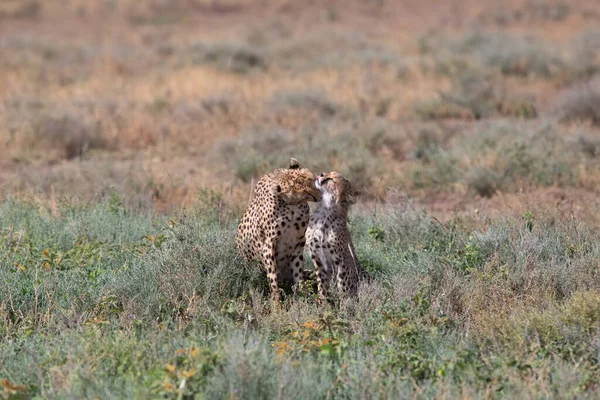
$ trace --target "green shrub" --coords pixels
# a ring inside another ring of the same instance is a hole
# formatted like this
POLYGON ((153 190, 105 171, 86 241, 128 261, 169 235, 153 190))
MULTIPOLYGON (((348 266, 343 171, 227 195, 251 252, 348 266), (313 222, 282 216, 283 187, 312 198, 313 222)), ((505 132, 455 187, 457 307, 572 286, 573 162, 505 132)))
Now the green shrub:
POLYGON ((490 198, 496 193, 497 189, 501 184, 500 178, 493 171, 488 168, 478 168, 471 171, 466 178, 467 184, 470 188, 474 189, 480 196, 490 198))
POLYGON ((594 170, 598 167, 586 157, 592 150, 587 146, 581 144, 581 136, 574 138, 562 134, 560 126, 546 125, 524 125, 502 121, 480 125, 473 134, 455 138, 446 149, 439 149, 429 154, 426 162, 416 162, 408 173, 413 185, 418 188, 434 186, 450 188, 452 184, 460 183, 472 188, 482 195, 488 197, 499 190, 505 191, 516 190, 523 184, 572 186, 579 185, 577 172, 582 166, 594 170))
POLYGON ((90 150, 111 148, 108 141, 102 136, 100 123, 88 123, 78 118, 68 115, 54 115, 42 114, 34 118, 25 140, 34 148, 41 146, 59 151, 61 156, 68 159, 76 157, 81 157, 90 150))
POLYGON ((416 108, 417 114, 426 119, 463 118, 473 118, 477 120, 499 115, 530 119, 537 117, 537 110, 533 101, 529 96, 510 94, 506 92, 502 78, 488 71, 470 67, 462 69, 453 76, 451 91, 441 91, 438 99, 426 101, 418 104, 416 108))
POLYGON ((474 32, 468 34, 451 44, 452 48, 463 54, 470 54, 483 65, 491 68, 498 69, 506 75, 549 77, 561 71, 563 67, 563 62, 548 44, 537 38, 489 32, 474 32))
POLYGON ((539 78, 548 78, 556 76, 569 68, 563 56, 554 46, 540 38, 516 34, 509 34, 498 31, 489 31, 475 30, 458 37, 447 37, 439 35, 424 36, 420 38, 420 46, 423 53, 433 55, 435 62, 434 71, 439 74, 451 76, 470 67, 476 66, 499 72, 504 75, 539 78))
POLYGON ((91 207, 64 205, 60 210, 60 216, 50 216, 50 211, 40 212, 36 205, 9 201, 0 206, 0 247, 5 255, 0 262, 3 273, 0 279, 0 302, 6 306, 10 301, 10 311, 0 319, 0 331, 10 335, 21 329, 32 330, 65 320, 85 318, 102 296, 104 288, 111 279, 113 275, 137 258, 137 254, 151 251, 159 245, 161 238, 150 218, 146 215, 130 212, 109 202, 91 207))
POLYGON ((595 125, 600 125, 600 79, 596 79, 590 81, 577 84, 564 90, 558 94, 554 104, 554 109, 562 121, 588 121, 595 125))
POLYGON ((268 108, 274 113, 279 114, 288 110, 305 112, 311 114, 313 113, 320 117, 331 117, 342 112, 343 108, 339 105, 331 101, 324 92, 315 90, 294 90, 292 91, 279 91, 275 92, 269 101, 268 108))
POLYGON ((261 268, 255 265, 250 265, 241 259, 235 247, 233 226, 221 227, 217 221, 204 213, 191 212, 182 214, 179 218, 172 220, 159 249, 133 263, 124 273, 117 276, 110 291, 115 294, 123 305, 125 312, 140 318, 144 317, 166 319, 179 317, 189 318, 207 311, 207 307, 220 309, 229 299, 239 297, 253 288, 266 288, 266 280, 261 268))
POLYGON ((230 44, 214 44, 208 45, 201 43, 193 46, 191 50, 192 54, 192 62, 196 64, 205 64, 212 65, 218 68, 235 73, 242 74, 248 73, 252 71, 258 71, 266 69, 267 65, 265 56, 261 50, 252 48, 247 46, 230 44))

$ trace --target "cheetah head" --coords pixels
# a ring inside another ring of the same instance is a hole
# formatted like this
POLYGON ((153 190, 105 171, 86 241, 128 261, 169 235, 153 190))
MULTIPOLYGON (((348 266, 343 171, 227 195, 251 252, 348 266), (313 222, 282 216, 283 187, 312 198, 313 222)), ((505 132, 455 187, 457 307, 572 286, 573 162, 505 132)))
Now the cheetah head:
POLYGON ((354 201, 352 195, 352 187, 349 180, 339 173, 334 171, 329 173, 321 173, 317 178, 316 186, 322 193, 322 198, 325 206, 329 208, 336 206, 341 207, 345 209, 356 202, 354 201))
POLYGON ((301 167, 297 159, 291 158, 289 168, 285 169, 278 169, 272 174, 275 181, 273 189, 273 193, 287 203, 292 204, 297 204, 308 201, 315 202, 320 201, 322 197, 321 193, 316 187, 316 179, 314 175, 310 170, 301 167))

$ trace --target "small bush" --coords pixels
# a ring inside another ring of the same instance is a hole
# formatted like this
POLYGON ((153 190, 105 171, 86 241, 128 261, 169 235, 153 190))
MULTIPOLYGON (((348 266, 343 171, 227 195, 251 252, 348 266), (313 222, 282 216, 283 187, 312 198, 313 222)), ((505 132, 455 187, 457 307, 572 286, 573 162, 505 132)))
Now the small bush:
POLYGON ((496 68, 506 75, 549 77, 560 71, 563 67, 563 62, 558 56, 554 54, 550 46, 538 39, 521 36, 476 32, 463 38, 455 45, 458 50, 465 53, 471 53, 484 65, 491 68, 496 68))
POLYGON ((466 108, 472 112, 474 119, 479 119, 484 118, 496 113, 503 101, 505 96, 505 92, 501 83, 488 74, 481 71, 473 70, 468 70, 461 73, 454 79, 451 92, 441 94, 443 100, 447 101, 466 108))
POLYGON ((557 0, 543 1, 536 0, 529 1, 519 7, 511 7, 504 4, 499 4, 498 6, 487 9, 478 16, 478 20, 483 24, 492 22, 500 26, 508 26, 522 23, 529 24, 544 23, 542 22, 552 21, 556 22, 565 20, 573 11, 566 0, 557 0))
POLYGON ((577 144, 578 144, 582 152, 589 157, 594 158, 598 157, 600 154, 600 139, 590 135, 581 135, 577 140, 577 144))
POLYGON ((423 120, 457 119, 466 119, 470 117, 470 113, 454 101, 448 101, 440 99, 430 99, 432 100, 421 101, 414 106, 415 113, 423 120))
POLYGON ((199 44, 192 47, 192 61, 197 64, 206 64, 213 65, 220 69, 240 74, 244 74, 257 70, 264 70, 267 66, 265 58, 263 54, 255 49, 245 46, 226 44, 217 44, 211 45, 199 44))
POLYGON ((466 68, 457 73, 452 79, 452 87, 450 91, 441 91, 439 99, 419 104, 417 108, 417 113, 426 119, 463 118, 471 117, 477 120, 499 115, 523 118, 533 118, 537 116, 537 111, 532 99, 523 95, 507 94, 502 78, 487 71, 471 68, 466 68))
POLYGON ((505 122, 482 125, 473 134, 455 138, 448 148, 429 153, 427 161, 414 164, 408 173, 413 185, 419 188, 433 186, 448 187, 454 183, 463 183, 488 197, 497 190, 515 190, 524 182, 540 185, 551 185, 555 184, 567 186, 579 184, 577 170, 582 167, 596 168, 595 164, 582 156, 591 151, 580 144, 576 144, 580 137, 576 135, 574 143, 572 137, 561 135, 559 126, 543 126, 528 128, 515 124, 505 122))
POLYGON ((496 193, 497 189, 501 184, 500 179, 495 172, 488 168, 481 168, 481 167, 473 170, 467 175, 466 180, 468 186, 476 191, 480 196, 490 198, 496 193))
POLYGON ((417 131, 415 141, 413 155, 416 159, 426 162, 430 162, 430 155, 440 150, 443 144, 443 133, 438 130, 427 128, 422 128, 417 131))
POLYGON ((59 149, 67 159, 73 158, 78 156, 81 157, 89 150, 106 148, 108 144, 105 138, 103 138, 98 124, 89 124, 81 121, 70 116, 57 116, 42 115, 33 122, 31 129, 31 136, 29 140, 37 145, 44 144, 50 147, 54 147, 59 149))
POLYGON ((42 99, 34 99, 27 96, 15 96, 7 99, 2 106, 3 111, 0 118, 0 140, 5 141, 5 149, 13 158, 28 160, 32 157, 38 157, 43 160, 83 158, 88 152, 96 150, 114 150, 117 145, 117 139, 113 134, 112 128, 119 124, 120 111, 114 102, 106 101, 75 101, 69 104, 59 104, 42 99))
POLYGON ((587 79, 600 72, 600 67, 598 62, 600 55, 600 29, 585 29, 569 43, 568 53, 570 57, 570 70, 572 70, 572 79, 587 79))
POLYGON ((574 85, 560 92, 554 102, 554 109, 559 116, 564 121, 589 121, 595 125, 600 125, 600 77, 590 81, 574 85))
POLYGON ((507 96, 499 106, 499 114, 504 116, 513 117, 524 119, 533 119, 538 117, 538 110, 535 104, 535 100, 533 96, 525 94, 521 94, 519 95, 513 95, 507 96))
POLYGON ((329 100, 326 94, 321 91, 311 90, 304 90, 302 91, 277 91, 270 100, 268 105, 269 109, 276 113, 281 113, 290 109, 294 111, 302 111, 308 113, 314 113, 320 118, 332 117, 339 113, 342 109, 342 107, 329 100))
POLYGON ((421 48, 428 53, 432 53, 436 61, 435 70, 439 73, 451 75, 471 66, 476 65, 511 76, 548 78, 556 75, 563 71, 566 66, 562 57, 555 51, 551 45, 538 38, 519 35, 511 35, 498 32, 486 31, 474 31, 465 33, 462 37, 454 38, 449 38, 434 36, 421 38, 421 48))
POLYGON ((41 3, 37 0, 26 0, 28 1, 16 2, 6 2, 0 6, 0 19, 22 19, 35 18, 39 16, 42 9, 41 3))
POLYGON ((378 42, 369 41, 364 37, 355 33, 340 33, 337 29, 325 33, 317 31, 302 35, 290 35, 279 43, 274 43, 269 49, 270 58, 275 66, 287 70, 302 72, 308 72, 320 69, 331 69, 342 70, 347 69, 349 65, 365 67, 375 67, 380 68, 393 67, 402 68, 402 61, 395 52, 378 42), (323 34, 327 35, 327 40, 323 40, 323 34))
POLYGON ((125 274, 120 275, 114 283, 114 289, 110 289, 122 303, 125 311, 141 318, 191 318, 206 311, 207 305, 219 309, 230 300, 258 287, 266 287, 265 275, 260 267, 246 264, 240 257, 234 243, 235 230, 230 227, 226 229, 219 228, 218 220, 210 218, 204 212, 185 214, 171 221, 171 228, 167 231, 159 249, 133 265, 125 274), (216 242, 221 245, 215 247, 216 242))

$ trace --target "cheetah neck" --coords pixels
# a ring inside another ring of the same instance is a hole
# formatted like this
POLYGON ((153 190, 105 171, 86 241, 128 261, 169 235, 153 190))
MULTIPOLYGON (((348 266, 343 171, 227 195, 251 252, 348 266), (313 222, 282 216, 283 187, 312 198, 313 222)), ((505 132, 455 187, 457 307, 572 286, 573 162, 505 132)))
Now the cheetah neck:
POLYGON ((330 209, 332 209, 335 205, 335 200, 331 194, 327 192, 324 192, 322 198, 322 204, 325 208, 330 209))
POLYGON ((336 201, 333 195, 327 192, 323 192, 322 199, 320 204, 319 209, 327 214, 341 215, 343 216, 347 214, 347 210, 339 204, 336 201))

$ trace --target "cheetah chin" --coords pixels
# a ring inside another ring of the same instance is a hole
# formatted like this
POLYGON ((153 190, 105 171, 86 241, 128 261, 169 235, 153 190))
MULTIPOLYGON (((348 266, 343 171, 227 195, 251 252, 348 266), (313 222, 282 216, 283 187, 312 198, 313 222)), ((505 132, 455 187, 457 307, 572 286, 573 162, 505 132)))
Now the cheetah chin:
POLYGON ((331 193, 327 192, 327 191, 322 185, 320 181, 321 177, 317 177, 316 181, 315 182, 315 186, 322 194, 321 203, 322 201, 323 206, 327 208, 331 208, 334 204, 335 202, 334 198, 331 193))

